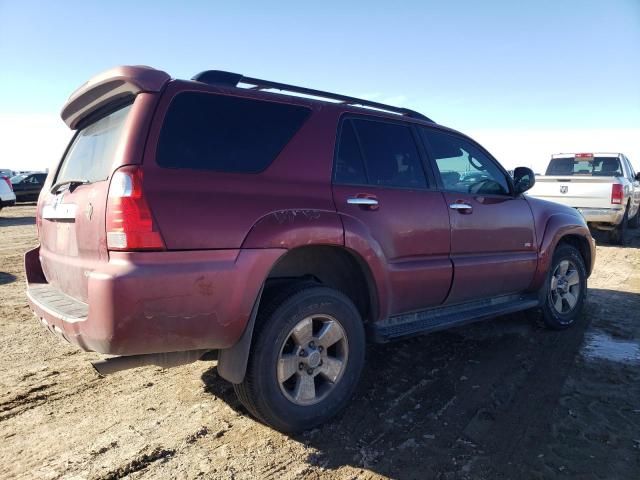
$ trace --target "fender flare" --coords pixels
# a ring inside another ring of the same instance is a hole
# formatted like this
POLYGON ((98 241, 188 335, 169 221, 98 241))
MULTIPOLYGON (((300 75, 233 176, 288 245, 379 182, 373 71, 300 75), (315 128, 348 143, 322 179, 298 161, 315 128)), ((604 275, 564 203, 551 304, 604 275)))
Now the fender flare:
POLYGON ((569 235, 572 235, 584 238, 589 244, 591 259, 591 264, 589 270, 589 274, 593 267, 595 256, 595 248, 590 240, 590 234, 587 226, 578 219, 569 214, 563 213, 558 213, 549 217, 546 223, 544 233, 539 248, 537 269, 531 284, 530 290, 535 291, 541 288, 544 283, 555 250, 563 238, 569 235))

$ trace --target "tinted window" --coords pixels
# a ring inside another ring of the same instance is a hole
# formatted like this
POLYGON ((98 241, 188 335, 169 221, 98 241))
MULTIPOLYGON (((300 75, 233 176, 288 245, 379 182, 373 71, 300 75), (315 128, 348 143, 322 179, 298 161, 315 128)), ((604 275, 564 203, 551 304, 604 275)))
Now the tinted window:
POLYGON ((165 119, 158 144, 157 161, 160 166, 172 168, 181 168, 230 172, 258 172, 266 168, 276 157, 300 127, 311 111, 299 106, 203 93, 181 93, 173 99, 165 119))
POLYGON ((55 182, 61 182, 67 180, 85 180, 91 182, 106 180, 111 173, 115 156, 122 134, 127 116, 131 108, 131 104, 116 111, 79 131, 73 140, 62 163, 55 182))
POLYGON ((337 153, 334 178, 336 183, 347 184, 367 184, 367 179, 361 153, 357 138, 352 124, 350 120, 346 120, 343 124, 341 131, 339 144, 337 153))
POLYGON ((410 127, 397 124, 358 119, 352 120, 358 138, 364 160, 368 183, 372 185, 394 187, 417 188, 426 187, 426 180, 417 149, 410 127))
POLYGON ((509 194, 509 185, 505 175, 490 157, 463 137, 430 129, 421 129, 422 134, 435 161, 445 190, 465 193, 482 194, 509 194))
POLYGON ((584 156, 582 157, 577 157, 555 158, 551 160, 546 171, 546 175, 559 176, 588 175, 589 176, 623 176, 620 161, 617 157, 600 157, 584 156))

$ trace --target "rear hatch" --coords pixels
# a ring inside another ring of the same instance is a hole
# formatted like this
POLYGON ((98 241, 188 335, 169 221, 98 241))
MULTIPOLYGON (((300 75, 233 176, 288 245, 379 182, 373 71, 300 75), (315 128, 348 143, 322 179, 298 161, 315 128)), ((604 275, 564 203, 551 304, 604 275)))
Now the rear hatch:
POLYGON ((612 185, 619 182, 618 177, 623 175, 619 158, 615 157, 597 156, 590 154, 576 154, 575 156, 554 158, 550 161, 545 176, 537 177, 534 187, 529 191, 529 195, 563 204, 575 208, 611 208, 612 185))
POLYGON ((91 80, 72 96, 63 110, 63 119, 70 127, 79 129, 70 143, 58 167, 50 176, 41 192, 38 204, 37 223, 40 242, 40 262, 47 282, 63 293, 83 302, 87 301, 89 276, 100 263, 109 262, 105 228, 105 216, 110 180, 114 171, 123 165, 137 164, 141 162, 144 145, 157 95, 143 92, 144 86, 134 78, 127 78, 126 73, 146 75, 147 90, 159 90, 169 78, 165 73, 142 67, 121 67, 91 80), (158 84, 149 86, 149 72, 156 72, 158 84))
POLYGON ((117 152, 123 143, 123 133, 133 105, 126 105, 79 131, 72 141, 56 175, 52 180, 52 186, 44 193, 40 224, 41 264, 48 282, 63 292, 82 301, 86 301, 88 274, 94 269, 97 262, 104 262, 108 260, 105 238, 105 208, 108 189, 108 180, 113 170, 117 152))

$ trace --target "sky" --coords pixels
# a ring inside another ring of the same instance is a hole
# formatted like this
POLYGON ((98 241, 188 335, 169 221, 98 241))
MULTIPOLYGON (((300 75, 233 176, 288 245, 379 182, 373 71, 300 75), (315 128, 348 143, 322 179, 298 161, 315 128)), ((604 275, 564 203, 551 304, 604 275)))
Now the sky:
POLYGON ((490 0, 356 1, 288 2, 145 1, 129 2, 0 0, 0 168, 42 169, 56 165, 72 133, 58 115, 69 94, 92 75, 117 65, 142 64, 165 70, 175 78, 189 78, 201 70, 217 69, 380 101, 417 110, 438 122, 470 135, 492 152, 507 168, 523 165, 542 171, 552 152, 622 151, 640 171, 640 0, 564 0, 524 2, 490 0))

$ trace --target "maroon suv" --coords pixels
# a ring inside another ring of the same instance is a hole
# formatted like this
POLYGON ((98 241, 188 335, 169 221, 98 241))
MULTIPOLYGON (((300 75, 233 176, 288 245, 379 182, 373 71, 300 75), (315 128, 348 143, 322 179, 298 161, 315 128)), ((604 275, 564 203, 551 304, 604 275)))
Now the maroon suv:
POLYGON ((163 71, 138 66, 116 68, 94 77, 74 92, 62 110, 62 119, 76 132, 58 166, 50 172, 38 202, 37 221, 40 246, 25 255, 29 303, 46 328, 82 349, 119 356, 95 364, 104 373, 144 364, 173 365, 198 359, 207 351, 218 350, 218 374, 233 383, 241 401, 255 417, 283 431, 298 431, 322 423, 344 407, 354 391, 365 362, 365 337, 377 343, 452 327, 510 312, 538 308, 550 328, 566 328, 579 319, 595 257, 594 244, 582 216, 575 210, 522 195, 536 181, 530 169, 516 168, 513 179, 482 146, 463 134, 437 124, 417 112, 344 96, 217 71, 201 72, 190 81, 173 80, 163 71))

